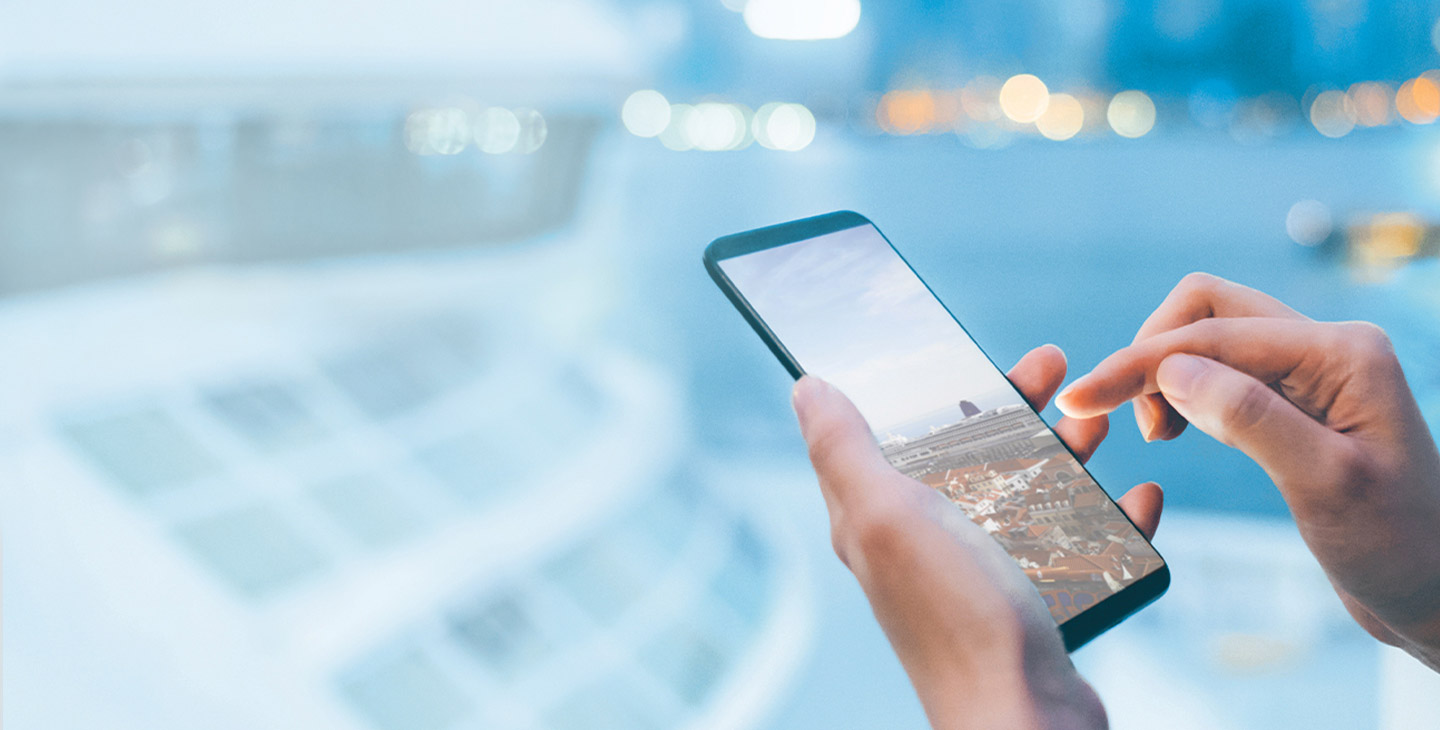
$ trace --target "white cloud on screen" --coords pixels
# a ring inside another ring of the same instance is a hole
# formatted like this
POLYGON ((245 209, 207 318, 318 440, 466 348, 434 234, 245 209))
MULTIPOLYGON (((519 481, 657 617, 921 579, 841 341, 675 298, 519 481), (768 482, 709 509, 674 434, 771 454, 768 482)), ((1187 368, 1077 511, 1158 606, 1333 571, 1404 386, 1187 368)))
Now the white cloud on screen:
POLYGON ((962 400, 1009 388, 1008 383, 872 226, 865 225, 723 261, 722 268, 805 370, 826 379, 849 395, 878 434, 962 400))

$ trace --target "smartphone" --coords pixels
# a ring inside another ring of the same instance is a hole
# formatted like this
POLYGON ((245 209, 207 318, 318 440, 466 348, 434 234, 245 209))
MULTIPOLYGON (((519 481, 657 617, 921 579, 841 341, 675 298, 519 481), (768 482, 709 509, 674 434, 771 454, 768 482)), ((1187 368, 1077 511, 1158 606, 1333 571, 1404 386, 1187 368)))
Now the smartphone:
POLYGON ((848 395, 867 420, 887 460, 900 471, 941 492, 1004 547, 1036 587, 1059 626, 1068 650, 1074 650, 1160 596, 1169 585, 1169 568, 1158 553, 875 226, 859 213, 842 211, 723 237, 708 245, 703 258, 708 273, 794 378, 812 372, 848 395))

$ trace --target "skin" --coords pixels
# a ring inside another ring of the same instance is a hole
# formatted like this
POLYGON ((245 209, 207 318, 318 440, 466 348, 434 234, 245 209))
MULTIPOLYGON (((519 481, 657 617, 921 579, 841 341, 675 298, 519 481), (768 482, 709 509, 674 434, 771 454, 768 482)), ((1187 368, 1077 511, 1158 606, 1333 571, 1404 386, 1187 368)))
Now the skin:
MULTIPOLYGON (((1369 324, 1312 322, 1264 294, 1206 275, 1187 276, 1141 328, 1134 341, 1067 388, 1056 403, 1066 415, 1054 429, 1084 461, 1107 435, 1107 413, 1133 398, 1140 432, 1149 440, 1176 438, 1189 424, 1246 453, 1265 469, 1285 497, 1306 540, 1354 617, 1378 639, 1404 648, 1434 668, 1440 666, 1440 458, 1383 332, 1369 324)), ((1054 623, 1033 586, 1004 551, 939 493, 897 472, 885 461, 863 418, 843 393, 809 375, 795 385, 793 402, 829 513, 835 551, 856 577, 936 728, 1105 728, 1107 719, 1099 699, 1070 663, 1054 623)), ((1035 408, 1044 408, 1065 377, 1066 363, 1060 349, 1049 344, 1025 355, 1008 376, 1035 408)), ((1145 482, 1118 500, 1146 537, 1153 536, 1164 502, 1159 486, 1145 482)))
MULTIPOLYGON (((935 729, 1105 728, 1105 712, 1098 698, 1072 666, 1054 622, 1033 585, 995 541, 938 492, 899 473, 885 461, 863 417, 842 393, 819 379, 806 376, 796 384, 793 401, 831 519, 833 545, 838 556, 853 571, 919 695, 935 729)), ((1061 349, 1049 344, 1025 355, 1008 376, 1036 409, 1044 408, 1065 377, 1066 363, 1061 349)), ((1082 460, 1088 459, 1106 435, 1109 420, 1103 416, 1086 419, 1063 418, 1055 429, 1082 460)), ((1164 499, 1158 485, 1146 482, 1119 501, 1147 536, 1153 535, 1164 499)))
POLYGON ((1440 670, 1440 457, 1386 335, 1379 327, 1364 322, 1316 323, 1261 292, 1210 275, 1194 274, 1186 277, 1142 326, 1132 345, 1113 354, 1062 393, 1055 404, 1069 416, 1094 418, 1134 398, 1137 423, 1147 439, 1173 439, 1189 424, 1248 455, 1264 469, 1284 497, 1302 535, 1353 617, 1377 639, 1403 648, 1434 669, 1440 670))

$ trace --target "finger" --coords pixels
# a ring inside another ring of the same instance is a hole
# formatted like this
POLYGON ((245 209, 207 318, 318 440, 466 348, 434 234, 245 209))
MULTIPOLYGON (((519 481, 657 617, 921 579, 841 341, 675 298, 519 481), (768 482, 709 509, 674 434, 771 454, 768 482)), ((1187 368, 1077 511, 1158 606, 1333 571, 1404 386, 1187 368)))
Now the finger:
MULTIPOLYGON (((1206 273, 1196 272, 1184 277, 1139 328, 1132 342, 1138 342, 1160 333, 1211 317, 1271 317, 1289 319, 1307 319, 1300 314, 1273 297, 1251 288, 1206 273)), ((1146 394, 1135 399, 1134 407, 1137 426, 1146 441, 1176 438, 1183 432, 1186 422, 1159 394, 1146 394)))
POLYGON ((1187 423, 1159 393, 1151 393, 1137 396, 1131 400, 1133 412, 1137 425, 1145 441, 1168 440, 1176 438, 1185 430, 1187 423))
POLYGON ((1203 320, 1149 338, 1120 350, 1105 359, 1090 373, 1075 381, 1057 397, 1056 404, 1066 415, 1083 418, 1109 412, 1137 395, 1160 392, 1154 378, 1160 362, 1179 351, 1223 362, 1267 384, 1281 381, 1309 358, 1323 357, 1333 339, 1331 325, 1315 322, 1265 318, 1229 318, 1203 320))
POLYGON ((1082 464, 1088 461, 1103 441, 1108 432, 1109 420, 1107 416, 1103 415, 1087 419, 1062 418, 1053 429, 1082 464))
POLYGON ((811 460, 828 503, 838 505, 854 498, 856 490, 862 488, 865 483, 894 472, 884 458, 866 421, 850 400, 830 384, 813 376, 804 376, 796 384, 792 393, 792 403, 798 418, 802 435, 807 443, 811 460))
POLYGON ((1134 342, 1208 318, 1262 317, 1301 320, 1308 319, 1278 300, 1262 292, 1210 274, 1198 272, 1185 276, 1138 329, 1134 342))
POLYGON ((1159 485, 1153 482, 1146 482, 1134 487, 1116 501, 1118 505, 1146 538, 1153 540, 1158 526, 1163 508, 1164 494, 1159 485))
POLYGON ((1045 344, 1032 350, 1020 359, 1006 376, 1037 412, 1043 410, 1063 382, 1067 367, 1065 355, 1057 345, 1045 344))
MULTIPOLYGON (((1243 451, 1265 469, 1283 492, 1301 476, 1317 473, 1328 473, 1329 466, 1348 451, 1344 436, 1323 425, 1255 377, 1211 359, 1185 354, 1175 354, 1166 358, 1158 368, 1157 377, 1161 391, 1169 402, 1196 427, 1220 441, 1243 451)), ((1293 510, 1298 503, 1286 493, 1293 510)))

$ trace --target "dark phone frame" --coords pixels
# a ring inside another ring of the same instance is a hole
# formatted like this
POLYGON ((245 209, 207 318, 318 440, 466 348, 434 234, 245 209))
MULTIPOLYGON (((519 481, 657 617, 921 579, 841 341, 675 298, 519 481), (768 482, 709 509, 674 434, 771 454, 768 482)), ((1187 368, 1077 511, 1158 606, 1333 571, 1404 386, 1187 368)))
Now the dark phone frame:
MULTIPOLYGON (((852 211, 839 211, 725 236, 715 240, 706 247, 703 258, 705 267, 710 276, 794 379, 804 376, 804 370, 718 265, 723 260, 863 225, 871 225, 914 274, 920 278, 911 265, 868 218, 852 211)), ((1168 565, 1161 556, 1162 566, 1118 592, 1100 601, 1058 625, 1067 651, 1073 651, 1160 597, 1171 583, 1168 565)), ((969 336, 963 325, 922 279, 922 283, 962 330, 969 336)), ((979 348, 993 367, 1004 374, 984 350, 979 348)), ((1092 480, 1097 482, 1077 457, 1076 461, 1092 480)), ((1075 456, 1062 439, 1061 444, 1071 456, 1075 456)), ((1121 509, 1120 514, 1140 533, 1121 509)))

